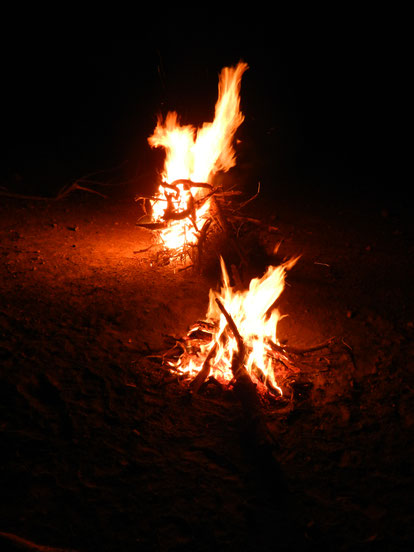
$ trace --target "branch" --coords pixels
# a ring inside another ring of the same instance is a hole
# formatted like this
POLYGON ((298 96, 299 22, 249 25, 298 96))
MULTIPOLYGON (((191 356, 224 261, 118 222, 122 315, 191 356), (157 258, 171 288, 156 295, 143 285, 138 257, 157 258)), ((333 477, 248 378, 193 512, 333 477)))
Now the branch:
POLYGON ((288 353, 298 355, 304 355, 304 354, 320 350, 329 346, 333 341, 336 337, 332 337, 325 342, 315 346, 308 348, 299 348, 286 346, 282 346, 275 343, 271 340, 267 338, 267 341, 271 348, 275 351, 282 354, 288 353))
MULTIPOLYGON (((220 299, 216 298, 216 302, 221 311, 225 317, 229 327, 231 330, 237 342, 238 348, 238 354, 239 364, 242 359, 244 362, 245 352, 245 347, 243 339, 239 332, 235 323, 233 319, 224 306, 220 299)), ((233 375, 237 378, 236 374, 233 375)), ((247 375, 247 370, 246 373, 247 375)))
POLYGON ((22 550, 26 550, 38 552, 76 552, 72 549, 66 549, 40 545, 11 533, 4 532, 0 532, 0 538, 4 539, 8 541, 13 544, 13 548, 15 547, 22 550))
POLYGON ((14 193, 10 192, 0 191, 0 196, 21 199, 27 200, 44 201, 56 201, 62 199, 67 196, 71 192, 75 190, 80 190, 95 194, 100 196, 105 199, 108 197, 97 191, 78 184, 79 180, 70 185, 63 187, 55 197, 34 196, 14 193))
POLYGON ((256 193, 250 198, 244 202, 239 206, 239 209, 241 209, 244 207, 252 201, 257 198, 260 192, 260 182, 258 182, 258 188, 256 193))

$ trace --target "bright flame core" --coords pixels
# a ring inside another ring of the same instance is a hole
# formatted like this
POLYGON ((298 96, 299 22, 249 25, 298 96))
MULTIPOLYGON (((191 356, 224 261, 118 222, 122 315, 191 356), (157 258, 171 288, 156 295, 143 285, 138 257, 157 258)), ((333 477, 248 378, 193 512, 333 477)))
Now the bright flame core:
POLYGON ((299 258, 295 258, 279 266, 269 266, 262 278, 255 278, 251 280, 248 290, 239 292, 230 286, 230 280, 223 260, 221 258, 222 286, 219 292, 210 289, 209 304, 207 315, 207 321, 215 325, 216 330, 210 343, 202 347, 202 357, 198 363, 191 359, 187 365, 179 367, 180 371, 191 376, 196 375, 202 367, 206 355, 216 346, 216 351, 211 361, 212 375, 221 380, 230 381, 234 378, 231 369, 233 357, 238 351, 237 341, 230 331, 226 330, 227 322, 225 317, 216 303, 216 298, 220 300, 233 319, 248 351, 245 361, 245 367, 252 376, 259 377, 262 381, 282 394, 282 390, 277 383, 274 371, 269 340, 278 345, 277 334, 277 324, 282 317, 277 308, 272 308, 284 288, 286 271, 293 267, 299 258))
MULTIPOLYGON (((219 75, 218 95, 213 122, 204 123, 202 127, 197 129, 191 125, 181 126, 177 112, 169 112, 164 121, 159 118, 153 135, 147 139, 151 147, 164 147, 166 155, 162 179, 163 183, 170 184, 178 180, 188 180, 193 182, 210 183, 212 177, 219 171, 227 171, 235 165, 235 151, 233 145, 234 134, 245 118, 240 110, 240 90, 242 74, 248 69, 247 63, 241 62, 235 67, 224 67, 219 75)), ((187 219, 171 221, 166 229, 161 232, 161 237, 166 247, 173 249, 181 247, 186 243, 196 243, 198 230, 210 207, 210 198, 196 212, 193 222, 187 219)), ((163 221, 167 206, 173 206, 175 212, 183 212, 188 209, 190 201, 200 199, 203 195, 203 188, 196 188, 194 194, 182 184, 178 184, 179 193, 172 194, 171 190, 161 184, 155 199, 152 203, 152 214, 155 221, 163 221)))

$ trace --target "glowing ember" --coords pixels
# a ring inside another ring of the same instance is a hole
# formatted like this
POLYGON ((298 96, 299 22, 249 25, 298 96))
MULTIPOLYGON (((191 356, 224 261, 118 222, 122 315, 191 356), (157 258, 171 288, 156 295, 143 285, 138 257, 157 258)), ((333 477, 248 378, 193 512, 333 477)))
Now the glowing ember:
POLYGON ((177 113, 173 112, 168 113, 164 121, 160 118, 153 134, 147 141, 153 147, 164 147, 166 154, 164 170, 162 174, 162 182, 155 197, 151 202, 153 221, 166 223, 160 234, 163 244, 170 249, 178 249, 187 244, 195 244, 211 206, 211 178, 219 171, 227 171, 236 164, 233 143, 235 132, 243 121, 244 117, 240 110, 240 88, 242 75, 248 68, 246 63, 241 62, 235 67, 224 67, 219 75, 218 95, 213 122, 206 123, 198 129, 190 125, 181 126, 177 113))
MULTIPOLYGON (((238 341, 228 326, 228 321, 219 306, 220 302, 231 317, 244 343, 246 354, 243 364, 252 377, 282 394, 282 390, 276 382, 274 345, 279 346, 276 333, 278 322, 281 318, 280 312, 273 305, 283 291, 286 273, 297 262, 297 257, 279 266, 269 266, 261 278, 252 279, 247 291, 239 291, 231 287, 229 277, 223 260, 221 260, 222 278, 222 286, 219 292, 211 290, 207 315, 207 323, 201 333, 210 334, 210 340, 206 343, 200 342, 197 354, 182 355, 178 363, 169 363, 182 373, 195 377, 208 364, 211 368, 211 374, 220 381, 229 381, 233 380, 232 363, 236 355, 240 354, 238 341)), ((199 325, 191 330, 189 338, 201 329, 199 325)))

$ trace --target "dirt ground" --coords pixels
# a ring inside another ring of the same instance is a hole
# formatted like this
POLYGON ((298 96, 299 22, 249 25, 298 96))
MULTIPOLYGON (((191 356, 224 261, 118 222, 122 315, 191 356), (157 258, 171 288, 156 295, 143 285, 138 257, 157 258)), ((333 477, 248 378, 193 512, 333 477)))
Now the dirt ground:
POLYGON ((281 321, 279 339, 293 346, 308 347, 334 336, 345 346, 330 356, 320 353, 292 383, 289 401, 263 404, 263 413, 278 443, 277 460, 281 472, 273 473, 255 454, 246 436, 241 409, 231 390, 208 387, 192 400, 184 383, 165 384, 166 369, 147 356, 167 348, 173 337, 182 337, 191 324, 205 315, 209 288, 217 284, 215 277, 153 265, 151 252, 135 253, 150 246, 154 238, 149 231, 136 227, 137 207, 131 194, 106 199, 77 190, 61 201, 34 201, 0 198, 1 263, 0 294, 1 422, 2 441, 0 538, 3 549, 38 549, 39 545, 79 551, 142 551, 393 550, 413 550, 412 463, 413 448, 412 283, 413 248, 408 221, 398 212, 368 203, 338 202, 288 194, 258 199, 250 212, 277 225, 280 257, 301 255, 280 301, 280 311, 288 316, 281 321))

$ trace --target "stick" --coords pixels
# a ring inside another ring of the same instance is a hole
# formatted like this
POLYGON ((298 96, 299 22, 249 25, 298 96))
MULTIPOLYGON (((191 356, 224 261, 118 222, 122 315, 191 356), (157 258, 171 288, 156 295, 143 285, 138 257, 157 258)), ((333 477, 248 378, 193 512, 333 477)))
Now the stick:
MULTIPOLYGON (((243 361, 245 354, 245 347, 243 339, 241 336, 233 319, 224 306, 220 299, 216 298, 215 300, 218 306, 225 317, 228 324, 237 342, 238 346, 238 355, 243 361)), ((236 374, 235 375, 236 378, 236 374)))
POLYGON ((162 186, 170 187, 177 190, 177 185, 182 184, 188 187, 188 188, 195 187, 203 188, 212 189, 212 186, 210 184, 202 182, 194 182, 188 179, 177 179, 170 184, 162 183, 162 186))
POLYGON ((233 214, 229 215, 230 220, 231 219, 246 222, 250 222, 257 225, 266 227, 269 231, 271 231, 275 232, 279 230, 279 228, 268 224, 264 222, 254 218, 241 215, 236 215, 233 214))
POLYGON ((216 341, 205 360, 201 369, 197 375, 191 383, 192 390, 193 394, 197 394, 201 386, 209 375, 211 368, 210 363, 216 352, 218 345, 218 341, 216 341))
POLYGON ((149 229, 150 230, 158 230, 166 228, 168 226, 166 222, 154 222, 152 223, 136 223, 136 226, 149 229))
POLYGON ((146 252, 155 247, 159 246, 159 244, 153 244, 148 247, 140 250, 137 250, 133 251, 133 254, 138 254, 146 252))
POLYGON ((76 181, 69 186, 65 189, 63 189, 59 192, 57 196, 53 197, 35 196, 20 194, 9 192, 4 192, 0 191, 0 196, 21 199, 25 200, 46 201, 56 201, 62 199, 68 195, 71 191, 76 190, 80 190, 95 194, 107 199, 107 196, 97 191, 80 185, 76 181))
POLYGON ((343 338, 342 337, 342 342, 345 347, 345 349, 347 352, 350 358, 352 363, 355 370, 357 370, 357 366, 354 354, 353 349, 350 345, 345 342, 343 338))
POLYGON ((4 539, 14 544, 12 545, 18 548, 15 549, 27 550, 39 552, 75 552, 73 549, 59 548, 48 546, 44 546, 28 540, 11 533, 4 532, 0 532, 0 538, 4 539))
POLYGON ((213 346, 210 350, 205 360, 201 369, 197 375, 191 383, 193 393, 196 394, 202 385, 209 375, 211 367, 210 364, 216 353, 219 343, 224 341, 227 329, 227 324, 213 346))
POLYGON ((298 348, 286 346, 282 346, 278 345, 268 338, 267 341, 268 343, 273 350, 282 354, 289 353, 297 355, 301 355, 312 352, 320 350, 329 346, 336 337, 332 337, 325 342, 315 346, 308 348, 298 348))
POLYGON ((252 201, 257 198, 260 193, 260 182, 258 182, 258 186, 257 191, 253 196, 244 202, 239 206, 239 209, 241 209, 251 202, 252 201))

